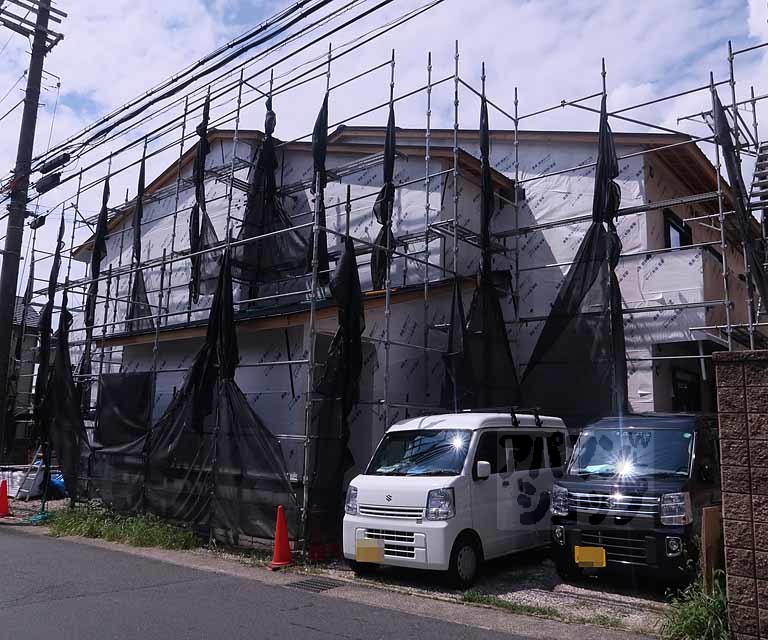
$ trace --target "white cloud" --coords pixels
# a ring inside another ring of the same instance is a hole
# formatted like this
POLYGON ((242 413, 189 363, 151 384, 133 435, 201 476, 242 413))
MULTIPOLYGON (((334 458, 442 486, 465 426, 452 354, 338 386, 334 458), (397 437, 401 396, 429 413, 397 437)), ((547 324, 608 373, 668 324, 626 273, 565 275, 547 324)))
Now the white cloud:
MULTIPOLYGON (((606 57, 609 106, 617 108, 707 83, 710 70, 721 80, 727 72, 726 43, 729 38, 742 47, 768 38, 768 5, 765 0, 673 0, 622 1, 582 0, 565 3, 559 0, 446 0, 440 7, 337 62, 332 67, 334 83, 388 58, 392 48, 396 48, 396 93, 401 94, 425 84, 427 51, 433 51, 433 80, 452 74, 454 39, 460 39, 461 77, 479 88, 481 61, 486 61, 488 97, 512 112, 514 87, 519 87, 521 114, 601 90, 600 60, 606 57)), ((162 80, 285 5, 277 0, 81 0, 58 5, 70 14, 61 27, 66 36, 49 57, 45 67, 62 78, 62 96, 56 118, 54 140, 60 140, 162 80)), ((279 135, 285 138, 310 132, 325 84, 321 78, 292 93, 276 97, 279 135)), ((344 118, 388 98, 389 69, 383 69, 332 94, 331 122, 344 118)), ((634 111, 631 116, 677 128, 676 115, 706 108, 710 97, 706 92, 634 111)), ((597 115, 575 109, 560 109, 523 122, 527 129, 595 129, 597 115)), ((753 81, 759 94, 768 91, 759 81, 766 76, 765 49, 737 60, 738 92, 744 97, 753 81)), ((0 75, 0 98, 27 65, 27 42, 14 35, 5 53, 0 75)), ((398 0, 385 10, 332 39, 335 45, 421 4, 415 0, 398 0)), ((13 165, 20 109, 0 125, 0 174, 13 165)), ((453 86, 449 81, 433 93, 433 126, 452 126, 453 86)), ((397 104, 398 125, 423 127, 426 96, 421 94, 397 104)), ((45 148, 55 92, 44 92, 36 149, 45 148)), ((462 91, 461 126, 477 127, 477 99, 462 91)), ((136 171, 132 169, 113 181, 113 201, 121 200, 126 188, 135 193, 136 171)), ((242 126, 260 128, 263 122, 263 102, 244 109, 242 126)), ((150 163, 150 176, 160 171, 176 154, 172 150, 150 163)), ((98 205, 99 189, 85 196, 82 208, 93 213, 98 205)), ((385 124, 386 113, 381 111, 355 121, 360 124, 385 124)), ((492 110, 492 127, 511 128, 511 122, 492 110)), ((304 52, 299 60, 325 54, 326 42, 304 52)), ((18 90, 0 106, 0 116, 18 95, 18 90)), ((103 166, 87 175, 86 182, 104 174, 103 166)), ((293 59, 275 70, 278 75, 296 64, 293 59)), ((67 194, 57 192, 45 201, 50 204, 67 194)), ((616 123, 613 130, 630 130, 630 126, 616 123)), ((214 109, 214 117, 232 107, 214 109)), ((49 224, 45 238, 49 238, 55 225, 49 224)), ((115 144, 129 140, 123 135, 115 144)))

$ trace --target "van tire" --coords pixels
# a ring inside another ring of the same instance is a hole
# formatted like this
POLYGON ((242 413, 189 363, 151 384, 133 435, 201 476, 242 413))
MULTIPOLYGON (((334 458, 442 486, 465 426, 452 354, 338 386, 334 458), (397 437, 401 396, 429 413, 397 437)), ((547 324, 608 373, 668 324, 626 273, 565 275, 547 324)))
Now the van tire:
POLYGON ((367 576, 374 574, 377 568, 377 565, 372 563, 365 563, 349 560, 348 563, 353 572, 358 576, 362 577, 367 576))
POLYGON ((478 577, 482 560, 482 553, 480 545, 474 536, 469 533, 463 533, 457 539, 452 548, 449 567, 447 574, 448 583, 454 588, 463 589, 472 585, 478 577))

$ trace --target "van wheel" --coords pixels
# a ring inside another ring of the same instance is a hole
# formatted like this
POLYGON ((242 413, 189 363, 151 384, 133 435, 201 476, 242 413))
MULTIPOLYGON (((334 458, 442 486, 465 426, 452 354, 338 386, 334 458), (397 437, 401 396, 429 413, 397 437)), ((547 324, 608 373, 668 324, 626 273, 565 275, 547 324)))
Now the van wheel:
POLYGON ((377 565, 372 563, 363 563, 355 561, 348 561, 350 567, 357 576, 369 576, 375 573, 377 565))
POLYGON ((447 576, 449 584, 456 588, 465 588, 471 586, 478 576, 482 559, 482 555, 478 544, 472 536, 465 534, 458 538, 454 544, 451 554, 450 563, 447 576))

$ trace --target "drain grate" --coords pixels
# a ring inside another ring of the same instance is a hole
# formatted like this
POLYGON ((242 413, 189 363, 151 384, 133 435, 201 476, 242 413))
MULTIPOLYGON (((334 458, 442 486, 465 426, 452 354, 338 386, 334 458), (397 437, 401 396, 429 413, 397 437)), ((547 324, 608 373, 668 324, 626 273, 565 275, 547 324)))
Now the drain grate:
POLYGON ((333 589, 344 585, 344 582, 328 578, 317 577, 303 580, 288 584, 287 586, 311 592, 317 593, 333 589))

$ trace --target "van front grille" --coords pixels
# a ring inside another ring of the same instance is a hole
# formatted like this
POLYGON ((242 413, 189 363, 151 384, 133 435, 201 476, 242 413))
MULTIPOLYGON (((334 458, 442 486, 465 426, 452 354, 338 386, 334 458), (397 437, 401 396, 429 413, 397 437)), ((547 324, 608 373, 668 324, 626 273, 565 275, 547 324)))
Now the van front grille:
POLYGON ((569 509, 574 512, 593 514, 601 514, 621 516, 631 516, 654 517, 659 513, 659 497, 613 495, 594 493, 577 493, 569 492, 569 509))
POLYGON ((415 558, 415 548, 401 545, 385 544, 384 549, 384 556, 406 558, 415 558))
POLYGON ((581 532, 581 541, 582 545, 603 547, 606 552, 606 561, 613 562, 646 565, 648 561, 647 541, 644 534, 630 531, 610 531, 592 530, 581 532))
POLYGON ((366 516, 386 518, 409 519, 415 520, 423 518, 423 508, 417 507, 406 507, 375 505, 359 505, 358 514, 366 516))
POLYGON ((406 532, 378 529, 367 529, 365 534, 368 539, 381 539, 386 542, 399 543, 406 543, 415 544, 415 532, 406 532))

